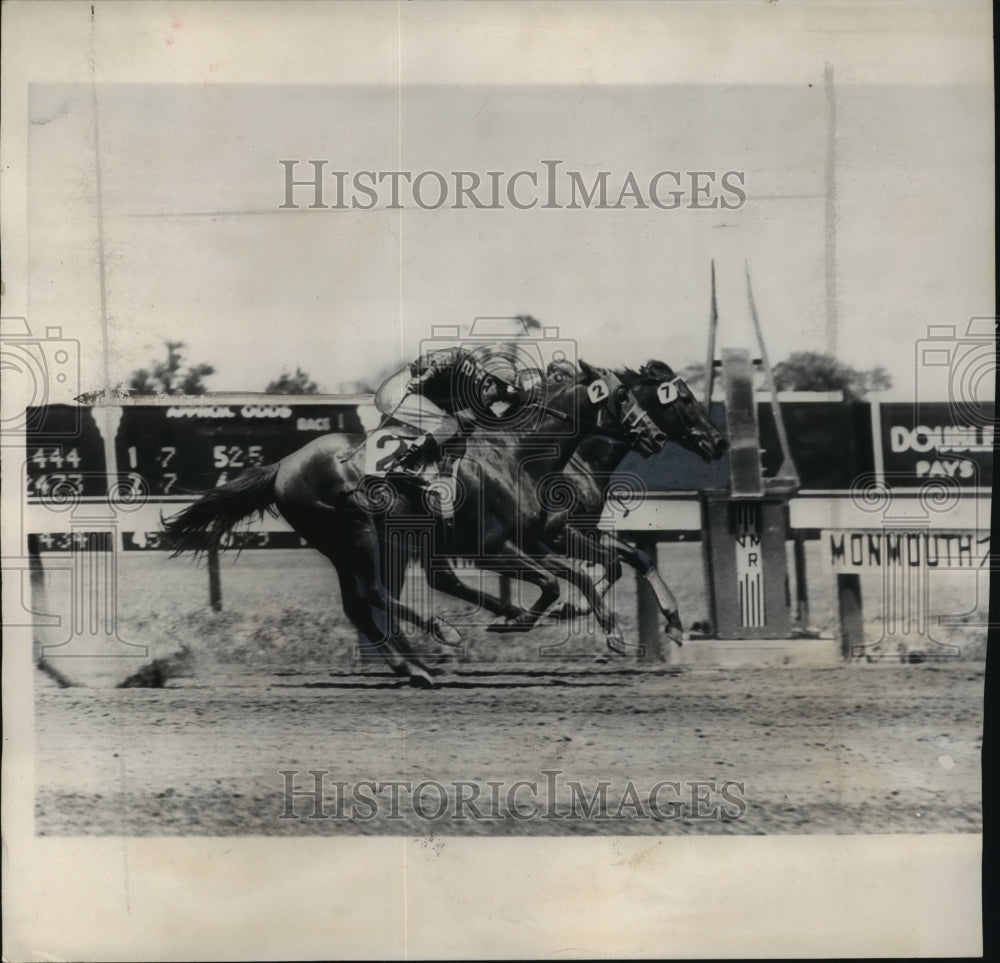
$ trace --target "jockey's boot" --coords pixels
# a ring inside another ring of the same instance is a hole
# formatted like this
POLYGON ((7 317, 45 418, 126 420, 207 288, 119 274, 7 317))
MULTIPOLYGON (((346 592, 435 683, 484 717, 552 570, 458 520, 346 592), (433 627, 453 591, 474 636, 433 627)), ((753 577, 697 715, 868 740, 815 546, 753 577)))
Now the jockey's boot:
POLYGON ((468 433, 462 432, 447 440, 441 447, 441 452, 438 458, 438 465, 439 471, 446 474, 450 472, 455 462, 466 453, 468 440, 468 433))
POLYGON ((433 435, 429 434, 417 440, 400 456, 396 460, 395 464, 390 467, 389 472, 396 472, 412 476, 417 476, 425 465, 433 461, 439 450, 439 445, 433 435))

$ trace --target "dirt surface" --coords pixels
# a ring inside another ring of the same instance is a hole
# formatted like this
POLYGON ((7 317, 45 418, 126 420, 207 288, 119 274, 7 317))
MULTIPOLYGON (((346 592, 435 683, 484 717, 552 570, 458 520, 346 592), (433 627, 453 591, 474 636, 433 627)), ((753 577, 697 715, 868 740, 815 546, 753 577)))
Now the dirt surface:
POLYGON ((980 832, 983 663, 848 664, 827 668, 637 668, 538 661, 533 664, 459 668, 432 691, 404 687, 378 667, 356 673, 339 666, 202 666, 158 689, 60 689, 40 676, 36 699, 36 832, 43 835, 219 835, 462 834, 477 835, 980 832), (309 770, 320 770, 322 816, 312 819, 313 796, 286 796, 287 783, 304 794, 315 785, 309 770), (605 780, 606 805, 585 809, 605 780))

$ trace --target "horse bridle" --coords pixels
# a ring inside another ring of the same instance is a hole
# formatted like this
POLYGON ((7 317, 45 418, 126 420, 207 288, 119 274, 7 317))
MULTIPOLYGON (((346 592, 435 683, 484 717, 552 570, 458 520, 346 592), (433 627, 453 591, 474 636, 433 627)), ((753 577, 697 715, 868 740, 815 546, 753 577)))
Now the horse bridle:
MULTIPOLYGON (((606 369, 596 369, 600 377, 586 386, 591 403, 600 404, 596 425, 599 430, 613 436, 622 437, 635 450, 644 456, 655 454, 662 450, 669 438, 656 424, 630 388, 625 385, 614 373, 606 369)), ((531 402, 526 406, 542 411, 563 421, 570 421, 572 416, 553 409, 539 402, 531 402)), ((665 405, 676 399, 676 383, 680 379, 676 377, 661 384, 659 390, 671 387, 675 390, 672 398, 665 405)), ((681 413, 680 418, 687 426, 685 417, 681 413)))
POLYGON ((603 401, 597 423, 599 430, 622 435, 633 449, 645 456, 659 452, 667 442, 667 436, 655 423, 632 391, 613 372, 601 369, 599 380, 588 385, 588 393, 594 401, 593 387, 603 382, 608 392, 603 401), (602 413, 611 419, 613 424, 601 424, 602 413), (616 411, 609 406, 613 401, 616 411))
POLYGON ((622 410, 622 424, 633 448, 643 455, 651 455, 660 452, 668 440, 667 436, 653 420, 645 408, 641 406, 631 389, 628 390, 629 405, 622 410))

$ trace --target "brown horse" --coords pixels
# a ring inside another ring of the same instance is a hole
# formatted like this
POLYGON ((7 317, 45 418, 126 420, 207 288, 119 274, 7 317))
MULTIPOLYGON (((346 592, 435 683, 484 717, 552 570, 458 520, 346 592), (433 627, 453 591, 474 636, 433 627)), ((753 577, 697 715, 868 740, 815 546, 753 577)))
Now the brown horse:
MULTIPOLYGON (((218 549, 229 532, 255 515, 276 509, 300 536, 331 560, 338 573, 344 611, 360 632, 379 650, 392 670, 416 685, 432 685, 430 670, 417 659, 397 623, 401 616, 433 630, 435 624, 403 608, 397 601, 406 567, 416 553, 494 560, 489 567, 512 569, 541 590, 526 616, 535 620, 559 598, 558 575, 580 588, 611 640, 617 630, 590 578, 561 555, 536 555, 548 514, 539 490, 541 480, 564 467, 581 439, 597 431, 599 423, 623 419, 628 390, 583 363, 577 379, 547 378, 543 399, 526 404, 519 425, 475 431, 469 439, 469 455, 458 463, 455 481, 461 496, 454 505, 454 518, 447 521, 431 510, 426 491, 363 475, 364 453, 350 436, 330 435, 317 439, 273 465, 250 469, 230 483, 206 494, 163 524, 178 552, 218 549)), ((655 427, 650 423, 630 428, 643 437, 655 427)))
MULTIPOLYGON (((543 526, 542 543, 546 551, 601 565, 606 582, 602 595, 620 578, 624 561, 649 583, 666 622, 667 633, 679 645, 682 627, 676 599, 657 571, 651 557, 612 532, 601 532, 596 524, 609 497, 630 499, 643 493, 615 488, 628 488, 628 480, 613 478, 616 470, 631 449, 647 457, 661 449, 667 439, 697 454, 706 461, 718 460, 728 448, 726 440, 682 379, 666 363, 651 359, 638 372, 628 369, 610 372, 629 393, 621 398, 627 407, 620 417, 603 417, 596 431, 583 438, 560 475, 545 479, 550 509, 543 526), (646 422, 647 432, 637 432, 637 425, 646 422)), ((438 569, 433 573, 433 587, 478 604, 500 617, 487 631, 523 631, 537 622, 530 614, 494 596, 466 587, 451 569, 438 569)), ((610 634, 611 649, 625 655, 625 651, 610 634)), ((603 369, 590 369, 608 376, 603 369)))

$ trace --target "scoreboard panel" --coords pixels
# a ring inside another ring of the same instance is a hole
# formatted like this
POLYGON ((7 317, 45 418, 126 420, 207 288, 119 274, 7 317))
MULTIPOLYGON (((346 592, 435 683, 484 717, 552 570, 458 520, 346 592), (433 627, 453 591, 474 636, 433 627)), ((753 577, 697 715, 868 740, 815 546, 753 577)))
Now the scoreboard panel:
MULTIPOLYGON (((178 404, 125 404, 110 410, 106 423, 98 406, 54 405, 28 409, 25 432, 24 477, 28 504, 61 504, 77 498, 106 499, 111 489, 156 501, 183 501, 233 480, 248 468, 275 463, 314 439, 328 433, 365 434, 359 410, 365 399, 309 403, 271 397, 258 401, 208 399, 178 404), (115 466, 108 466, 102 430, 114 432, 115 466)), ((850 491, 856 479, 882 469, 888 487, 906 490, 940 477, 961 489, 985 491, 991 489, 994 412, 992 402, 973 414, 944 403, 903 404, 899 403, 793 402, 781 403, 791 451, 804 491, 850 491), (873 424, 881 437, 873 438, 873 424)), ((619 468, 622 473, 638 475, 649 492, 726 491, 729 482, 728 455, 709 465, 692 453, 670 443, 661 454, 645 460, 631 452, 619 468)), ((782 457, 770 404, 758 405, 763 476, 772 475, 782 457)), ((725 432, 725 407, 716 401, 711 407, 711 419, 725 432)))
POLYGON ((92 408, 61 404, 28 409, 25 432, 25 492, 31 502, 62 501, 79 497, 107 497, 108 483, 104 443, 92 408))
POLYGON ((150 498, 188 497, 230 482, 248 468, 275 463, 315 438, 330 433, 363 434, 363 428, 355 405, 250 403, 191 405, 132 405, 125 407, 115 442, 119 478, 124 482, 133 474, 144 480, 150 498))

